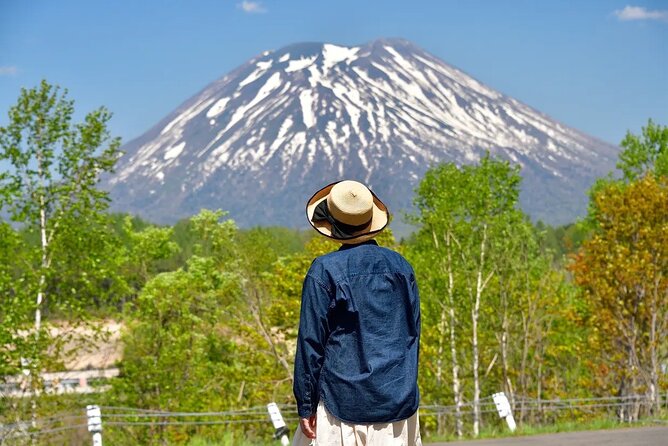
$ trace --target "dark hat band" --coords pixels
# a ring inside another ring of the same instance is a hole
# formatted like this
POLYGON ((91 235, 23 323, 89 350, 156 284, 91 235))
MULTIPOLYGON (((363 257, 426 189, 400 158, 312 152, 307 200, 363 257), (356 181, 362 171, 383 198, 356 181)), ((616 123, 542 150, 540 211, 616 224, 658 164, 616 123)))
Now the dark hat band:
POLYGON ((331 233, 334 238, 345 240, 354 238, 360 235, 359 232, 368 227, 372 220, 372 218, 360 225, 349 225, 336 220, 331 214, 327 205, 327 200, 323 200, 315 207, 311 221, 316 222, 326 221, 330 223, 331 227, 331 233))

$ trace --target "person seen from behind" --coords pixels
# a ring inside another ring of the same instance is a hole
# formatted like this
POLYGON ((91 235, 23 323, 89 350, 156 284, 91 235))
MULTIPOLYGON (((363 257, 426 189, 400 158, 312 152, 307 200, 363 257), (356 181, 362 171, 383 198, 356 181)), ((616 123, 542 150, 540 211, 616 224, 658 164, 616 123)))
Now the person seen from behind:
POLYGON ((381 200, 362 183, 346 180, 331 184, 316 192, 307 203, 306 212, 309 222, 318 233, 340 243, 340 249, 314 259, 303 283, 299 328, 294 370, 294 391, 301 423, 293 438, 293 446, 315 444, 319 446, 421 446, 418 415, 419 395, 417 383, 420 331, 420 302, 414 271, 408 262, 397 252, 379 246, 374 239, 389 223, 389 211, 381 200))

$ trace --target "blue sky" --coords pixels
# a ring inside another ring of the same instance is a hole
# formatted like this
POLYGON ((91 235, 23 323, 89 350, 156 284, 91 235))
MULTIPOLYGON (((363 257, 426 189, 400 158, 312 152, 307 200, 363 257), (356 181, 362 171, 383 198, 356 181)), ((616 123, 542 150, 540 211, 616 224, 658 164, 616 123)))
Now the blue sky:
POLYGON ((355 45, 381 37, 403 37, 492 87, 511 96, 571 126, 609 142, 618 143, 628 129, 637 134, 650 117, 664 125, 668 125, 668 1, 611 0, 563 1, 481 1, 477 0, 449 1, 348 1, 230 0, 154 1, 142 0, 92 1, 0 0, 0 126, 7 123, 7 110, 16 101, 21 87, 33 87, 43 78, 67 88, 81 115, 103 104, 115 114, 110 129, 126 141, 143 133, 177 106, 211 82, 262 51, 302 41, 316 41, 355 45))

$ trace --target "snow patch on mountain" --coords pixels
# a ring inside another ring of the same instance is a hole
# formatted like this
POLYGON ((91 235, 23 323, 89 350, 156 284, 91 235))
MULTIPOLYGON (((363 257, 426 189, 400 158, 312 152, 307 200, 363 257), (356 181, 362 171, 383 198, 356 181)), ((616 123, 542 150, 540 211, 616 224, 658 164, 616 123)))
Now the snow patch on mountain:
POLYGON ((359 47, 354 47, 350 48, 346 47, 329 44, 324 44, 322 52, 323 60, 323 72, 327 73, 330 68, 341 62, 345 61, 348 65, 353 61, 357 59, 357 54, 359 51, 359 47))
POLYGON ((164 155, 164 160, 168 160, 173 159, 179 156, 182 152, 186 145, 186 142, 182 142, 172 147, 167 150, 164 155))
POLYGON ((230 101, 230 97, 226 97, 219 100, 207 111, 206 116, 208 118, 213 118, 217 116, 223 112, 227 103, 230 101))
POLYGON ((304 125, 308 128, 314 127, 316 120, 313 110, 313 99, 314 101, 313 92, 311 89, 306 89, 301 92, 299 96, 302 113, 303 121, 304 125))
POLYGON ((288 67, 284 70, 289 73, 296 71, 301 70, 308 67, 314 63, 317 57, 315 55, 311 57, 304 57, 297 60, 290 60, 288 67))

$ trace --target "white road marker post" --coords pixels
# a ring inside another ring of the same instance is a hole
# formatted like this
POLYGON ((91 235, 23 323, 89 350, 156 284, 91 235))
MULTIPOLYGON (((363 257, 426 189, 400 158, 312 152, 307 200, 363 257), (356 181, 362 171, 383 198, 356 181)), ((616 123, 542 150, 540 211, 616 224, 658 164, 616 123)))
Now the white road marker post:
POLYGON ((514 432, 516 429, 516 424, 514 419, 509 401, 504 392, 494 393, 492 396, 498 412, 500 417, 505 419, 511 432, 514 432))
POLYGON ((98 405, 86 405, 86 411, 88 419, 88 431, 92 433, 93 442, 93 446, 102 446, 102 429, 101 410, 98 405))
POLYGON ((273 438, 277 440, 281 439, 280 440, 282 446, 287 446, 290 444, 288 436, 289 436, 289 431, 284 420, 276 403, 272 402, 267 405, 267 409, 272 422, 274 428, 276 429, 273 438))

